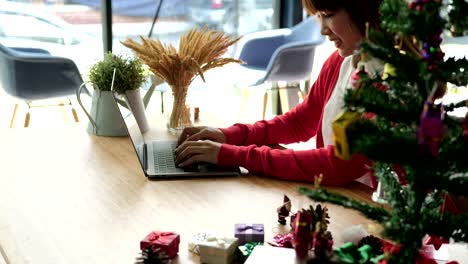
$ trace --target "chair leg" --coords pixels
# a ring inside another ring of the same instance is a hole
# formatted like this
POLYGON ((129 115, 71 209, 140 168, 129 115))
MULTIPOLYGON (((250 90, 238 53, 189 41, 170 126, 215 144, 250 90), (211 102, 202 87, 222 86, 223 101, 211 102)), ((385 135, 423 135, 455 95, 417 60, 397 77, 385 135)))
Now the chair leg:
POLYGON ((24 123, 24 127, 26 128, 29 127, 30 119, 30 114, 31 102, 27 101, 28 102, 25 102, 27 106, 28 107, 27 112, 24 123))
POLYGON ((75 121, 75 122, 79 122, 79 120, 76 110, 75 110, 71 101, 70 98, 67 97, 67 99, 71 108, 72 114, 75 121))
POLYGON ((10 128, 13 128, 14 122, 15 120, 18 107, 18 105, 16 102, 15 104, 12 116, 10 123, 10 128))
POLYGON ((278 82, 274 82, 273 84, 272 82, 272 90, 271 88, 272 94, 272 100, 271 98, 272 104, 272 111, 274 115, 281 115, 282 113, 281 100, 279 83, 278 82))
POLYGON ((75 122, 79 122, 79 119, 76 111, 72 106, 71 112, 72 110, 72 114, 74 118, 75 122))
POLYGON ((25 128, 29 127, 30 119, 30 115, 29 108, 25 118, 24 126, 25 128))

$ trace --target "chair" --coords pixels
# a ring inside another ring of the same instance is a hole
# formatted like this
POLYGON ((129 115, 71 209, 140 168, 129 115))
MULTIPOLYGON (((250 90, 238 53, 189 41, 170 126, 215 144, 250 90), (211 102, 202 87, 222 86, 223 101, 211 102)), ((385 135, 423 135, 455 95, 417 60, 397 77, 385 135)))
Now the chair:
MULTIPOLYGON (((255 86, 263 84, 267 82, 271 83, 271 88, 265 91, 263 106, 263 118, 265 118, 266 107, 269 90, 276 90, 277 93, 279 88, 278 82, 287 82, 286 88, 297 88, 297 86, 289 86, 294 82, 309 81, 313 65, 316 46, 320 44, 324 41, 324 37, 320 33, 320 27, 317 21, 313 17, 309 17, 298 24, 291 28, 276 29, 256 32, 245 35, 241 40, 239 51, 236 57, 246 63, 241 66, 252 73, 242 73, 242 77, 250 76, 252 78, 250 86, 255 86)), ((281 105, 278 105, 278 114, 281 114, 281 105)))
MULTIPOLYGON (((11 96, 24 101, 28 107, 28 111, 25 118, 24 127, 29 127, 30 115, 29 111, 32 106, 32 101, 60 97, 67 97, 69 106, 71 102, 67 96, 74 95, 76 90, 83 82, 81 75, 76 65, 72 60, 60 57, 53 56, 44 50, 32 48, 10 48, 0 44, 0 84, 6 92, 11 96)), ((19 103, 15 103, 13 113, 9 127, 13 127, 14 121, 19 103)), ((72 113, 75 121, 78 122, 78 117, 74 108, 72 106, 72 113)), ((64 104, 58 104, 63 106, 64 104)))

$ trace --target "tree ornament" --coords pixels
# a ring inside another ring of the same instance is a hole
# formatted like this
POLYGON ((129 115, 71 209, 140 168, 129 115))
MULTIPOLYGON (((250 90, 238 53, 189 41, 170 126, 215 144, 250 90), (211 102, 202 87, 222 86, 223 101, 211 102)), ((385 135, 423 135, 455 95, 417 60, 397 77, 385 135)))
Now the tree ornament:
POLYGON ((441 141, 443 133, 443 122, 444 114, 443 110, 442 105, 437 105, 430 101, 426 101, 420 118, 420 122, 417 135, 418 137, 418 142, 420 145, 423 155, 429 154, 435 159, 438 155, 439 149, 439 145, 441 141))
POLYGON ((393 76, 394 78, 396 75, 396 71, 395 67, 391 64, 387 63, 384 64, 384 69, 382 75, 382 79, 385 80, 389 77, 393 76))
POLYGON ((334 135, 334 150, 335 156, 345 160, 349 160, 351 156, 347 136, 347 131, 351 125, 360 119, 360 114, 356 112, 346 111, 336 119, 332 124, 332 128, 334 135))
POLYGON ((363 62, 361 60, 358 64, 357 69, 352 73, 351 78, 351 83, 352 87, 358 89, 360 86, 361 81, 360 81, 363 77, 368 76, 368 74, 365 70, 365 66, 363 62))

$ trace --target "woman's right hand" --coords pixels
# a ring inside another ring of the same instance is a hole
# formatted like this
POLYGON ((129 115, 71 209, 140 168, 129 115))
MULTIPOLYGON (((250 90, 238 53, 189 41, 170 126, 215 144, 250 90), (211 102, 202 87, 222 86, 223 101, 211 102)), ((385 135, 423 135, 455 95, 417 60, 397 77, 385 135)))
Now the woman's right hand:
POLYGON ((178 139, 177 146, 181 144, 185 141, 211 140, 212 141, 221 143, 225 143, 226 139, 224 134, 220 129, 212 127, 202 126, 198 126, 200 127, 190 127, 184 128, 184 129, 178 139))

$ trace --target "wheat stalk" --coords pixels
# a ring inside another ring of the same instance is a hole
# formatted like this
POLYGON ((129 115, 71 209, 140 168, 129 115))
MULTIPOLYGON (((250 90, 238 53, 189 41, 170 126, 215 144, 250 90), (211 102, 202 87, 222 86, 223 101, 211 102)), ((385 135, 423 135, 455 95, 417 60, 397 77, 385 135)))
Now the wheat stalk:
POLYGON ((178 123, 173 119, 179 119, 183 116, 187 116, 187 113, 174 113, 175 107, 180 108, 176 111, 184 111, 184 107, 175 105, 176 104, 184 104, 188 88, 192 81, 199 75, 204 82, 205 80, 204 73, 211 69, 222 66, 228 63, 243 63, 242 61, 232 58, 221 58, 227 51, 228 47, 232 45, 238 41, 241 37, 233 38, 223 32, 214 30, 209 30, 206 26, 201 29, 193 28, 181 37, 178 51, 170 44, 164 44, 158 39, 152 39, 141 37, 141 44, 129 38, 121 43, 125 46, 133 50, 143 63, 147 65, 153 73, 165 81, 171 86, 174 97, 174 106, 171 118, 171 123, 178 123))
POLYGON ((129 38, 122 42, 123 45, 133 50, 143 63, 147 65, 153 73, 163 79, 173 88, 178 89, 182 87, 186 87, 199 75, 205 82, 204 73, 211 69, 222 66, 228 63, 242 63, 242 61, 232 58, 222 58, 229 47, 238 41, 241 37, 232 38, 223 32, 209 29, 205 27, 201 29, 194 28, 185 34, 181 36, 178 52, 172 44, 164 44, 158 39, 152 39, 141 37, 141 44, 129 38))

